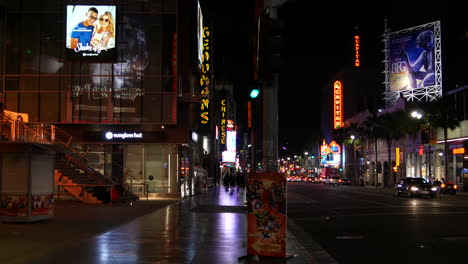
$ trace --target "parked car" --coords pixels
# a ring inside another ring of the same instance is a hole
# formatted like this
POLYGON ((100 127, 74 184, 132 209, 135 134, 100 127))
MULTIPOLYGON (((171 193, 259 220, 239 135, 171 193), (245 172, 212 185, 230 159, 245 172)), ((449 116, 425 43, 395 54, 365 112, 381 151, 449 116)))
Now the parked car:
POLYGON ((350 179, 348 178, 341 178, 339 181, 340 185, 350 185, 351 183, 350 179))
POLYGON ((439 181, 435 181, 434 184, 434 185, 438 187, 439 193, 446 194, 450 194, 455 195, 459 186, 454 183, 449 181, 442 183, 444 182, 439 181))
POLYGON ((395 196, 405 195, 409 197, 414 197, 418 196, 419 197, 425 195, 429 196, 432 198, 436 197, 438 191, 438 187, 433 185, 425 179, 418 177, 414 178, 410 177, 406 177, 401 179, 395 186, 395 196))

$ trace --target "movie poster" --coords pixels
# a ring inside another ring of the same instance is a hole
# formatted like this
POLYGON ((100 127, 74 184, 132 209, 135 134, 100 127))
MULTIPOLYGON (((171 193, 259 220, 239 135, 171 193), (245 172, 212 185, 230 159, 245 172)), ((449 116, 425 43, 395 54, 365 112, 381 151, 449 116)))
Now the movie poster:
POLYGON ((28 197, 24 195, 20 195, 22 196, 0 196, 0 216, 27 216, 27 201, 28 197))
POLYGON ((426 87, 435 85, 436 76, 435 75, 435 53, 434 28, 430 27, 401 34, 396 33, 390 36, 390 73, 389 80, 390 90, 394 92, 404 90, 408 90, 426 87))
POLYGON ((66 48, 68 58, 95 60, 106 60, 115 59, 116 51, 116 5, 67 5, 66 34, 66 48))
POLYGON ((43 215, 47 215, 55 213, 54 212, 54 208, 55 208, 53 195, 51 194, 49 195, 33 195, 31 199, 32 199, 31 204, 31 216, 43 215))
POLYGON ((287 228, 286 205, 286 175, 282 173, 251 173, 248 178, 247 183, 248 215, 247 214, 248 224, 248 230, 247 251, 248 255, 267 256, 284 258, 286 255, 286 232, 287 228))

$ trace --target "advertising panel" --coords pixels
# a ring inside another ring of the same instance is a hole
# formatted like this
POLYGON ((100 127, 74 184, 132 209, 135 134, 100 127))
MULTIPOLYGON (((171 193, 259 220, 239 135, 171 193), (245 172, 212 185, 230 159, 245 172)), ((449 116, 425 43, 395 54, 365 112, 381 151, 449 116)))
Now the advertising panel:
POLYGON ((198 58, 198 62, 200 66, 200 68, 203 62, 203 49, 204 51, 203 42, 203 16, 202 10, 200 4, 200 3, 201 2, 197 1, 197 40, 198 58))
POLYGON ((389 77, 389 84, 391 92, 434 86, 436 78, 435 74, 435 48, 434 27, 427 27, 408 31, 404 33, 396 33, 391 35, 389 41, 390 68, 389 77))
POLYGON ((227 131, 226 142, 226 144, 227 150, 222 152, 222 161, 225 162, 236 162, 236 131, 227 131))
POLYGON ((286 234, 287 222, 286 207, 287 203, 286 196, 286 174, 280 173, 253 173, 248 176, 247 185, 248 213, 247 217, 248 221, 248 228, 247 251, 248 255, 277 257, 284 258, 286 254, 286 234))
POLYGON ((9 196, 0 196, 0 216, 26 216, 27 214, 27 203, 28 197, 25 195, 13 195, 9 196))
POLYGON ((54 203, 54 199, 52 194, 48 195, 36 195, 32 196, 31 207, 31 216, 44 215, 49 215, 54 213, 54 207, 55 207, 54 203))
POLYGON ((66 30, 66 47, 67 57, 70 58, 94 60, 98 59, 103 60, 115 59, 116 51, 116 9, 116 5, 67 5, 66 30))

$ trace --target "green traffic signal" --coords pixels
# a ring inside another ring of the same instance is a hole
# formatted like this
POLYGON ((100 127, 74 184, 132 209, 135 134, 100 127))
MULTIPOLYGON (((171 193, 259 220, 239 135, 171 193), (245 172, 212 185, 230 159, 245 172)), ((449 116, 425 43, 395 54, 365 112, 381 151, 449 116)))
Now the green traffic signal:
POLYGON ((254 98, 258 97, 258 96, 260 92, 258 89, 253 89, 250 93, 250 97, 254 99, 254 98))

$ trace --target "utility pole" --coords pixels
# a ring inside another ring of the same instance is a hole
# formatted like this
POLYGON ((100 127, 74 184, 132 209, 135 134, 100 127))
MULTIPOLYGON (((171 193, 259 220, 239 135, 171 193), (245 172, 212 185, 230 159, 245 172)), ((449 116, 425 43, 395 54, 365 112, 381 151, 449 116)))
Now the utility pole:
POLYGON ((282 47, 282 40, 280 35, 281 25, 278 20, 277 7, 272 7, 270 10, 269 17, 271 21, 270 28, 268 29, 270 33, 270 37, 267 41, 270 48, 271 53, 268 59, 270 68, 271 82, 264 82, 264 87, 263 116, 264 114, 263 123, 263 162, 266 172, 278 172, 278 89, 280 56, 279 52, 282 47))

